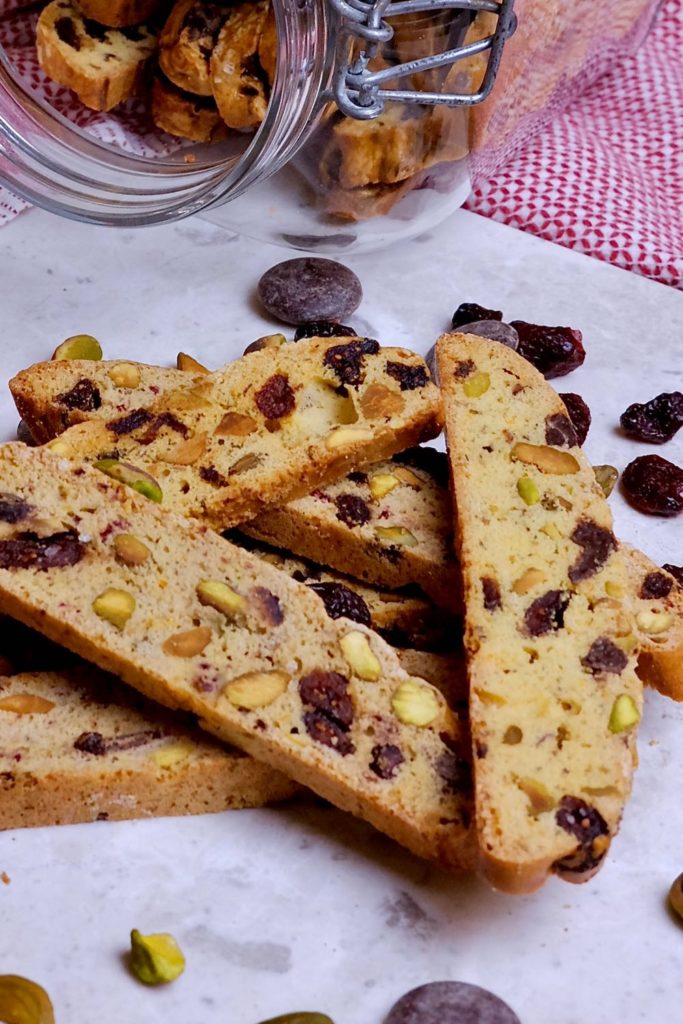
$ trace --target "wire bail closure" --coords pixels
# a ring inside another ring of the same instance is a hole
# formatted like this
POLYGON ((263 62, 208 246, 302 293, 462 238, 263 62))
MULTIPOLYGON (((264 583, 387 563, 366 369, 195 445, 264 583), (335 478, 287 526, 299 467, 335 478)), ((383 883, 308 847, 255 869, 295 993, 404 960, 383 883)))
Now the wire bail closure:
POLYGON ((513 9, 515 0, 375 0, 327 0, 341 20, 338 50, 338 66, 333 87, 334 100, 342 113, 355 119, 368 120, 377 117, 383 110, 386 101, 410 104, 458 106, 472 106, 484 101, 494 84, 505 43, 518 26, 513 9), (497 24, 493 34, 475 42, 456 47, 439 54, 424 57, 376 71, 369 70, 369 63, 377 54, 381 46, 393 38, 394 30, 387 20, 400 15, 442 11, 451 10, 475 14, 482 11, 497 15, 497 24), (479 54, 490 50, 486 71, 480 89, 475 93, 436 93, 427 91, 383 89, 382 84, 388 81, 455 64, 459 60, 479 54), (350 62, 348 56, 352 47, 359 39, 364 43, 360 53, 350 62))

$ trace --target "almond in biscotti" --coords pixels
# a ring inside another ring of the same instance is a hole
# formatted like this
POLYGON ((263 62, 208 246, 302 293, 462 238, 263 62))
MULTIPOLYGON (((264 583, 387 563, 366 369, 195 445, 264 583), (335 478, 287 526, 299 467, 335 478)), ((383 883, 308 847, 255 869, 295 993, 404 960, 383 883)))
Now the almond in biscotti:
POLYGON ((562 402, 538 371, 509 348, 471 335, 444 335, 437 344, 437 360, 444 401, 447 440, 457 506, 455 525, 464 589, 477 826, 481 871, 496 887, 515 892, 533 891, 553 871, 569 881, 583 881, 598 870, 617 830, 630 789, 643 688, 636 674, 636 639, 625 561, 614 536, 608 504, 575 437, 562 402), (518 486, 521 473, 538 489, 540 501, 528 501, 529 490, 518 486), (470 386, 486 378, 487 387, 470 386))
MULTIPOLYGON (((93 462, 107 474, 125 482, 152 480, 155 486, 148 493, 169 509, 196 517, 216 528, 224 529, 254 517, 263 508, 284 503, 352 470, 438 432, 441 420, 439 395, 421 358, 405 349, 382 348, 371 339, 310 338, 278 349, 253 352, 218 372, 193 379, 176 370, 186 385, 167 392, 151 405, 103 420, 98 416, 67 431, 51 443, 61 455, 93 462), (379 383, 402 400, 395 412, 363 411, 363 399, 368 390, 379 383)), ((396 550, 411 544, 409 527, 381 543, 396 550)))
MULTIPOLYGON (((462 723, 444 695, 422 677, 407 674, 392 648, 363 624, 330 617, 318 596, 302 584, 197 523, 178 517, 86 465, 70 463, 47 450, 17 444, 0 446, 0 480, 25 514, 20 521, 0 523, 0 598, 3 610, 121 676, 130 685, 161 703, 193 713, 205 729, 255 755, 344 808, 358 814, 417 853, 453 870, 473 865, 469 767, 462 723), (139 568, 120 563, 115 539, 122 531, 138 539, 153 555, 139 568)), ((108 751, 104 736, 78 736, 78 748, 84 755, 101 756, 108 751)))
POLYGON ((41 13, 37 23, 36 44, 39 62, 46 74, 60 84, 73 90, 85 105, 96 110, 108 110, 130 97, 137 87, 144 67, 156 49, 156 35, 145 25, 135 25, 117 29, 107 27, 85 17, 76 4, 66 0, 53 0, 41 13))

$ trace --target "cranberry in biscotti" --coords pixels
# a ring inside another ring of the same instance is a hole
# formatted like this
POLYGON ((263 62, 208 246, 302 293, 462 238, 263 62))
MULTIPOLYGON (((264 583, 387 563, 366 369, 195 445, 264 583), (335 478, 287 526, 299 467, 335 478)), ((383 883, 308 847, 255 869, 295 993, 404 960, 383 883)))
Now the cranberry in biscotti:
POLYGON ((511 325, 517 332, 519 339, 518 352, 538 369, 546 379, 564 376, 583 364, 586 355, 582 340, 582 334, 579 330, 568 327, 536 325, 522 321, 511 321, 511 325))

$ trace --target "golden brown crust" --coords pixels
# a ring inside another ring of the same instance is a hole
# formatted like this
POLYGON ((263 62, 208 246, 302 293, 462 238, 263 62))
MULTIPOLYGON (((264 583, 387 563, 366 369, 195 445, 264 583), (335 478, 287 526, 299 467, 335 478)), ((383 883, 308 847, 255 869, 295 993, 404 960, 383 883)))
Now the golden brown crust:
POLYGON ((136 90, 146 63, 156 48, 156 38, 144 25, 125 30, 107 29, 99 39, 91 35, 78 8, 68 0, 54 0, 41 13, 37 26, 36 43, 39 62, 46 74, 60 84, 73 90, 86 106, 99 111, 109 110, 130 97, 136 90))
POLYGON ((84 16, 106 26, 118 28, 141 24, 146 22, 165 6, 168 6, 168 0, 78 0, 78 6, 84 16))
POLYGON ((239 131, 253 131, 260 125, 265 116, 268 100, 268 92, 263 76, 258 73, 258 57, 260 42, 267 25, 271 0, 257 0, 232 9, 221 31, 211 57, 210 68, 212 91, 222 117, 229 127, 239 131))
POLYGON ((631 593, 635 601, 636 625, 641 643, 639 651, 638 672, 643 682, 675 701, 683 701, 683 589, 671 575, 651 561, 646 555, 628 545, 621 544, 628 570, 631 593), (654 584, 662 581, 670 586, 669 592, 658 595, 646 583, 654 578, 654 584))
POLYGON ((193 141, 206 143, 219 141, 227 137, 228 131, 213 101, 199 96, 192 96, 182 91, 158 74, 153 82, 151 105, 152 117, 156 126, 172 135, 193 141))
POLYGON ((166 21, 159 40, 159 64, 166 77, 181 90, 201 96, 211 97, 210 59, 221 28, 228 15, 228 9, 221 4, 196 0, 178 0, 166 21))

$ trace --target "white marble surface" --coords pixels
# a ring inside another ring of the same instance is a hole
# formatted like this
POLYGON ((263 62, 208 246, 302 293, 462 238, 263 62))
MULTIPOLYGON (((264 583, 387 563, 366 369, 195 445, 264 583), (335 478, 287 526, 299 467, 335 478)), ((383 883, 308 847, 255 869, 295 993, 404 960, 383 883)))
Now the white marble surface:
MULTIPOLYGON (((54 999, 58 1024, 252 1024, 288 1010, 309 1008, 329 1012, 337 1024, 380 1024, 392 1001, 410 987, 430 980, 456 978, 482 984, 508 1000, 525 1024, 674 1024, 682 1018, 683 929, 668 913, 664 900, 671 880, 683 867, 683 709, 649 694, 641 736, 641 765, 622 829, 603 871, 588 885, 575 888, 554 880, 533 897, 515 898, 494 894, 472 879, 446 878, 362 824, 326 808, 285 808, 196 818, 20 831, 0 835, 0 867, 12 880, 0 888, 0 973, 20 973, 44 984, 54 999), (173 931, 187 954, 187 971, 178 982, 162 990, 146 990, 128 976, 122 962, 130 928, 173 931)), ((363 278, 366 297, 356 322, 367 334, 426 351, 460 300, 472 300, 505 310, 507 317, 575 325, 583 329, 589 359, 559 387, 580 392, 592 407, 594 423, 587 447, 592 460, 622 466, 645 449, 616 434, 618 415, 627 404, 683 384, 683 294, 462 212, 429 236, 386 253, 348 260, 363 278)), ((235 238, 198 220, 167 228, 118 233, 69 224, 32 211, 0 233, 0 380, 48 353, 65 335, 87 331, 101 338, 107 355, 172 363, 179 348, 216 367, 271 328, 251 298, 258 275, 285 253, 235 238)), ((658 559, 683 563, 683 521, 646 518, 629 509, 617 493, 612 500, 620 534, 658 559)), ((11 437, 17 417, 5 389, 0 400, 0 438, 11 437)), ((660 452, 683 464, 683 435, 660 452)))

